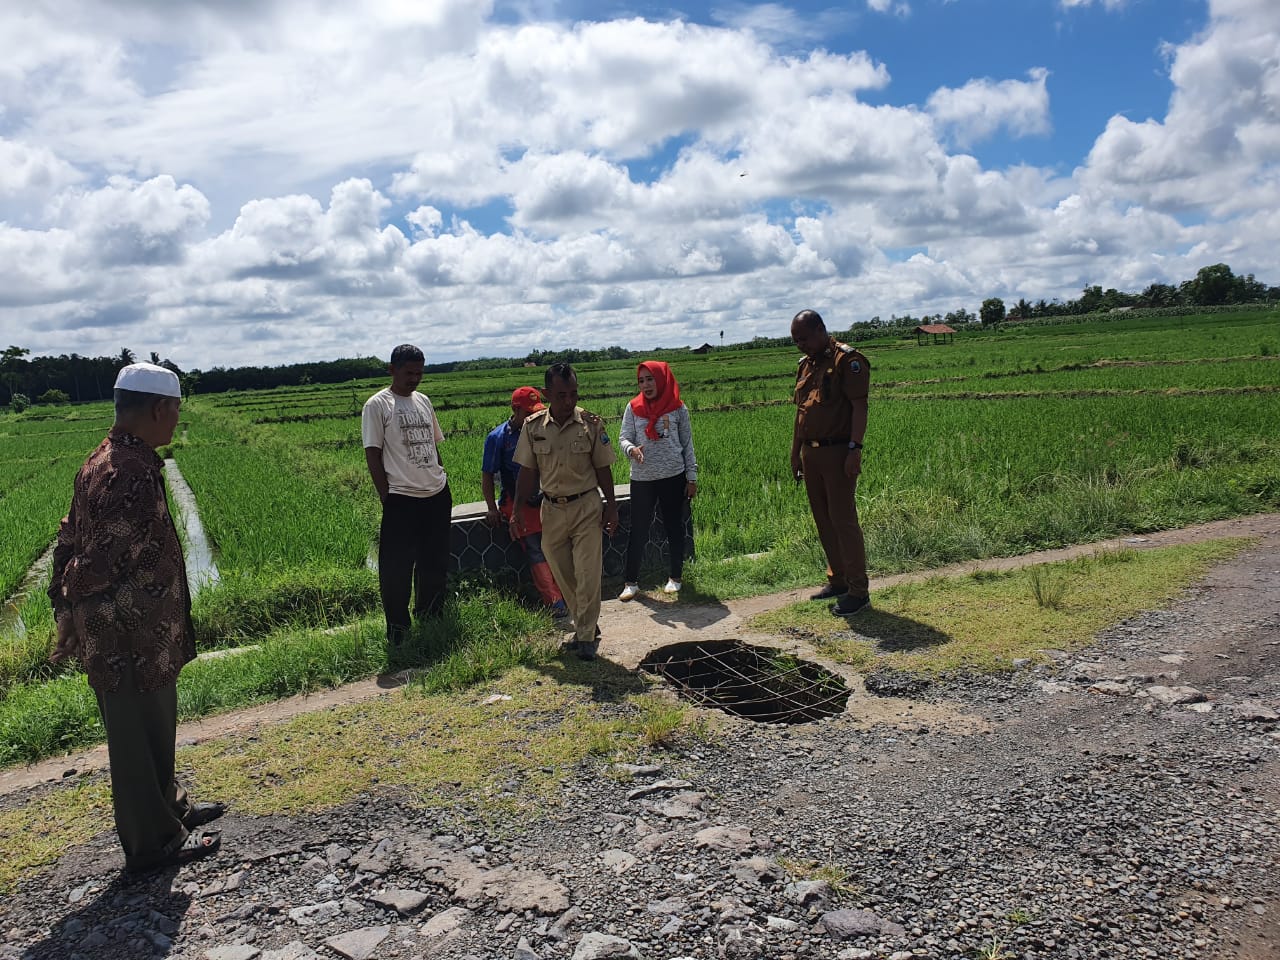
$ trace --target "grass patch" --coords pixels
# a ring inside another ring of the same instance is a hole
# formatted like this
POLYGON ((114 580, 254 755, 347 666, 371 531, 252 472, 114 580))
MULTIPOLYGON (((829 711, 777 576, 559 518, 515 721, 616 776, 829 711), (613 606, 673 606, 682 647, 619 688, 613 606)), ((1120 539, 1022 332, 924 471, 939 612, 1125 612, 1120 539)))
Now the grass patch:
POLYGON ((832 658, 865 671, 881 666, 937 674, 961 669, 994 672, 1009 669, 1014 658, 1040 658, 1039 649, 1073 650, 1088 644, 1097 631, 1138 611, 1165 604, 1217 562, 1228 559, 1253 542, 1246 539, 1228 539, 1143 551, 1103 551, 1078 559, 994 574, 990 572, 901 584, 873 595, 874 608, 849 621, 831 616, 826 603, 803 602, 756 616, 747 626, 760 633, 798 630, 815 639, 832 658))
POLYGON ((84 843, 103 831, 113 827, 113 819, 109 784, 104 776, 42 791, 24 806, 0 811, 0 893, 10 893, 23 873, 54 861, 68 848, 84 843))
MULTIPOLYGON (((268 635, 259 646, 219 658, 198 660, 184 667, 178 685, 180 720, 190 720, 227 710, 335 686, 391 669, 435 663, 427 675, 440 678, 433 689, 456 689, 493 675, 510 665, 552 655, 544 646, 550 623, 545 617, 491 591, 480 591, 448 606, 445 616, 416 630, 404 652, 388 657, 380 615, 335 630, 289 629, 268 635), (508 651, 505 659, 489 655, 494 650, 508 651)), ((0 766, 37 760, 104 740, 95 698, 84 676, 76 672, 42 683, 15 683, 0 702, 0 766)))
MULTIPOLYGON (((227 801, 237 814, 259 815, 316 813, 380 788, 400 788, 421 808, 449 808, 480 820, 541 811, 558 803, 561 780, 578 764, 597 753, 643 756, 655 715, 670 719, 672 707, 658 695, 646 693, 634 678, 604 675, 615 668, 556 663, 543 670, 517 666, 492 682, 459 692, 427 693, 418 685, 372 700, 308 714, 262 730, 255 738, 228 738, 178 750, 178 768, 197 796, 227 801), (601 689, 635 689, 601 703, 601 689), (485 703, 495 693, 512 699, 485 703)), ((56 787, 21 808, 0 814, 0 892, 10 890, 27 871, 57 859, 66 849, 112 827, 111 810, 106 779, 99 777, 68 788, 56 787)), ((664 741, 674 738, 676 728, 664 725, 664 741)), ((684 735, 700 735, 695 724, 684 735)))
POLYGON ((779 863, 787 873, 798 880, 825 881, 839 900, 854 900, 864 889, 858 884, 851 882, 852 872, 831 861, 824 862, 808 859, 782 858, 779 863))

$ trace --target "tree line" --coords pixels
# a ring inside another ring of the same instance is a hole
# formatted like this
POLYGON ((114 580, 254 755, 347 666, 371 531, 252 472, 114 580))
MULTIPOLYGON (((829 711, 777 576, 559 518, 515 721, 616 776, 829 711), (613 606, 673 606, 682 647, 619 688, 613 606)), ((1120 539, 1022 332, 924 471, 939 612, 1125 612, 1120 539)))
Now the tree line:
MULTIPOLYGON (((1000 297, 986 298, 977 315, 962 307, 944 314, 893 316, 886 321, 877 316, 840 331, 840 336, 856 341, 927 323, 989 326, 1011 320, 1025 321, 1142 308, 1199 308, 1239 304, 1280 303, 1280 286, 1268 286, 1249 274, 1237 276, 1226 263, 1202 267, 1194 278, 1177 285, 1153 283, 1138 293, 1127 293, 1097 285, 1086 286, 1079 298, 1064 301, 1040 299, 1033 303, 1022 297, 1008 308, 1000 297)), ((117 371, 138 358, 126 347, 114 356, 88 357, 76 354, 30 357, 30 349, 12 345, 0 354, 0 402, 19 412, 32 404, 52 404, 110 399, 117 371)), ((377 377, 386 372, 387 360, 367 357, 266 366, 194 368, 186 371, 153 352, 149 360, 178 373, 184 393, 216 393, 310 384, 330 384, 377 377)), ((468 370, 542 366, 561 361, 577 364, 681 352, 664 350, 632 351, 616 345, 598 349, 535 350, 520 358, 491 357, 426 365, 425 372, 435 374, 468 370)), ((789 337, 761 338, 716 349, 746 349, 789 344, 789 337)))
MULTIPOLYGON (((1125 293, 1114 288, 1104 289, 1099 285, 1086 286, 1078 299, 1064 301, 1039 299, 1034 304, 1023 298, 1007 308, 1002 298, 994 297, 984 300, 977 319, 985 326, 1009 320, 1020 320, 1090 314, 1137 308, 1158 309, 1183 307, 1188 308, 1260 303, 1280 303, 1280 286, 1270 286, 1256 279, 1253 274, 1236 275, 1226 263, 1202 267, 1194 278, 1177 285, 1152 283, 1139 293, 1125 293)), ((937 322, 972 321, 974 317, 962 310, 962 315, 948 314, 937 318, 937 322)))

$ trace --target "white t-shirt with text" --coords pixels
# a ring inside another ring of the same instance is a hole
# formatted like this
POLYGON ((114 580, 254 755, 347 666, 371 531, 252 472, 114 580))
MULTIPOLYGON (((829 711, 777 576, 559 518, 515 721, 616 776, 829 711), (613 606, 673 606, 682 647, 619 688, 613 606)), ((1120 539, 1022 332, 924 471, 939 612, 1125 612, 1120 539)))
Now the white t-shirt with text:
POLYGON ((427 396, 416 391, 407 397, 398 396, 388 386, 374 395, 364 405, 362 415, 362 441, 365 448, 379 448, 382 452, 382 463, 388 477, 389 493, 420 498, 433 496, 445 488, 447 477, 437 455, 438 445, 444 438, 433 408, 427 396))

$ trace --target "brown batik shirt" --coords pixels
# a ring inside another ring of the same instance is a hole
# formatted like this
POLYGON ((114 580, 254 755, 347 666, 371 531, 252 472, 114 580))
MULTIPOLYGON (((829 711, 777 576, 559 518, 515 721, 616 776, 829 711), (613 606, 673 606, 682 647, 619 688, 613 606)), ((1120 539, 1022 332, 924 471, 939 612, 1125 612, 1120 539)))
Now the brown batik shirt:
POLYGON ((58 624, 71 620, 71 642, 56 653, 76 658, 87 672, 90 684, 98 692, 113 692, 119 687, 123 665, 131 661, 137 691, 152 692, 175 682, 182 667, 196 656, 187 579, 181 546, 167 504, 160 460, 152 448, 136 437, 115 427, 87 460, 76 477, 70 511, 62 521, 55 546, 49 594, 58 624))

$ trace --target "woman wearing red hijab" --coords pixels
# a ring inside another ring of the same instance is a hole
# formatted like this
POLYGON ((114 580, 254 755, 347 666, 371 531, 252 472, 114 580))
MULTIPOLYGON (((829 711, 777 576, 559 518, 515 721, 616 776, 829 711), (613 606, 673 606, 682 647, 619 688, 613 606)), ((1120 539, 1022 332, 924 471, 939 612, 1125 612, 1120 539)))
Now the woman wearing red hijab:
POLYGON ((619 600, 632 600, 639 592, 639 574, 645 546, 649 541, 655 507, 660 507, 668 542, 670 576, 663 589, 668 594, 677 594, 681 587, 684 547, 684 504, 697 493, 697 466, 692 439, 689 412, 680 399, 678 383, 665 362, 645 361, 637 366, 637 382, 640 392, 629 403, 624 412, 619 444, 630 460, 630 529, 624 587, 619 600))

